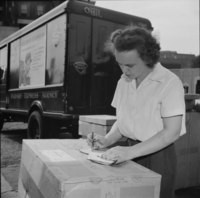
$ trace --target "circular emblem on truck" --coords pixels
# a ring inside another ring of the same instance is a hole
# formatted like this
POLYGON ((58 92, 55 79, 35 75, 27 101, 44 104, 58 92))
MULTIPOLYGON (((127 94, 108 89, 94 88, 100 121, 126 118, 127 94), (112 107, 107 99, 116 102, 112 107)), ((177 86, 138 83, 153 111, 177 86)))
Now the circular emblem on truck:
POLYGON ((77 72, 81 75, 83 75, 87 73, 87 68, 88 66, 86 62, 80 61, 78 61, 74 63, 73 66, 77 72))

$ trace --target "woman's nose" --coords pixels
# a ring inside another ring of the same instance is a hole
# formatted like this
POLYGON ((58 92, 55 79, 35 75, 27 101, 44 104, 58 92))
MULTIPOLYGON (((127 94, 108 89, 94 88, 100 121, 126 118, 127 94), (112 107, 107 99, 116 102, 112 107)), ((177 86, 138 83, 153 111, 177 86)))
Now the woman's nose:
POLYGON ((125 66, 122 66, 122 72, 126 74, 127 73, 129 72, 129 68, 125 66))

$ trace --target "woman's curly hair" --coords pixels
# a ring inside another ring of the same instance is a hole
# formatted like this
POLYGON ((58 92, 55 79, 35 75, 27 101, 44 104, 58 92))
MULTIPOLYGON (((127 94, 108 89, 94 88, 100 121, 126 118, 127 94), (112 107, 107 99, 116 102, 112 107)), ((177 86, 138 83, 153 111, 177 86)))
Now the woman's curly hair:
POLYGON ((113 33, 111 33, 109 40, 106 42, 105 49, 111 51, 113 54, 116 49, 119 52, 129 51, 133 50, 137 50, 138 53, 141 59, 146 62, 147 66, 151 68, 158 62, 160 54, 160 46, 156 39, 153 37, 149 31, 143 28, 132 26, 128 26, 127 28, 115 30, 113 33))

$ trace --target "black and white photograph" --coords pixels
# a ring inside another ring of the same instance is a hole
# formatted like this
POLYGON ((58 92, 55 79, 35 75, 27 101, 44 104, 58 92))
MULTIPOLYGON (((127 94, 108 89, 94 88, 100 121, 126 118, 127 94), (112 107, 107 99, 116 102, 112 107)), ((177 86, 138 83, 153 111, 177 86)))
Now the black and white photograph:
POLYGON ((199 0, 13 0, 1 0, 0 5, 0 121, 1 143, 1 198, 200 198, 200 45, 199 0))

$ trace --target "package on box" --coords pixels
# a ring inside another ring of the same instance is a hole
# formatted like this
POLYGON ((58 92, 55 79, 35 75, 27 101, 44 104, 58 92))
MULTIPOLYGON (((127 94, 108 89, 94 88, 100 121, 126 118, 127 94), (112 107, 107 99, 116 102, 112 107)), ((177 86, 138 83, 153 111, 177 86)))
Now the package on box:
POLYGON ((112 126, 116 120, 116 116, 108 115, 84 115, 79 117, 79 135, 83 136, 81 137, 86 137, 89 133, 93 132, 103 136, 107 134, 110 130, 112 126))

